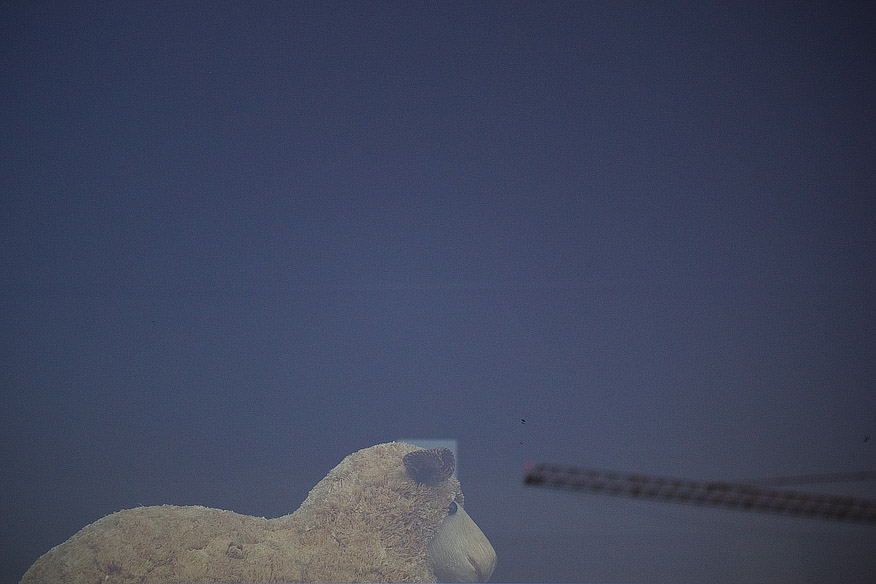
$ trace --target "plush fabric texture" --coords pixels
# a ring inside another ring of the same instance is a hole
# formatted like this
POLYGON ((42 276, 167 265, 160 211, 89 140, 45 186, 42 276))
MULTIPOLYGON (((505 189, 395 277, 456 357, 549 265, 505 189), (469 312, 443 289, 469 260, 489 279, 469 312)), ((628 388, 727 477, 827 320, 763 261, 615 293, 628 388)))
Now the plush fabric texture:
MULTIPOLYGON (((429 546, 447 517, 463 500, 458 481, 448 475, 440 458, 435 466, 442 475, 434 480, 415 480, 405 463, 404 455, 422 449, 405 443, 386 443, 351 453, 314 487, 296 512, 271 520, 198 506, 151 506, 119 511, 92 523, 39 558, 24 575, 20 584, 77 584, 279 582, 434 582, 436 578, 429 556, 429 546)), ((475 565, 479 577, 489 578, 495 564, 495 552, 471 520, 474 548, 470 555, 463 552, 458 563, 475 565)))

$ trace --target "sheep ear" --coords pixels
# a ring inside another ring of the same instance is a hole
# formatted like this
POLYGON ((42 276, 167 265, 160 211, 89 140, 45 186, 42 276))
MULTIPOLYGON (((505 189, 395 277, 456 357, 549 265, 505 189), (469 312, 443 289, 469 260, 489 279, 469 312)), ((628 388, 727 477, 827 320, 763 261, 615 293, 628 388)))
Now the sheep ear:
POLYGON ((446 448, 440 447, 434 449, 413 451, 403 456, 403 463, 410 477, 418 483, 435 484, 442 482, 452 476, 455 466, 455 459, 452 451, 446 448))

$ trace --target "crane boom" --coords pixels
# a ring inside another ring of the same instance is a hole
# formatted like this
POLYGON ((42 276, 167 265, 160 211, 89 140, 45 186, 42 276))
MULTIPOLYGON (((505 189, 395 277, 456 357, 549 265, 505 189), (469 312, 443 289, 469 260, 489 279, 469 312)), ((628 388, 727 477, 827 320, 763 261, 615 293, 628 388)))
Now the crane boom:
POLYGON ((796 516, 871 524, 876 525, 876 500, 836 495, 815 494, 789 490, 765 488, 752 484, 711 481, 702 481, 624 473, 554 464, 528 465, 524 478, 525 485, 584 491, 589 493, 711 506, 730 509, 765 512, 796 516))

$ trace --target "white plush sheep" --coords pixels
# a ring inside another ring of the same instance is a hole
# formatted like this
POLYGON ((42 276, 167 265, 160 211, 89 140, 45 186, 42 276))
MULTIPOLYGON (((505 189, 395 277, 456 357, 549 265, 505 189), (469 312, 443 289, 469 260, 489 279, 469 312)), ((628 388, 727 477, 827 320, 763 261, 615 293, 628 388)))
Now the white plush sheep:
POLYGON ((296 512, 273 520, 202 507, 154 506, 119 511, 94 522, 40 557, 23 576, 20 584, 67 584, 288 582, 470 582, 489 580, 497 560, 491 544, 463 509, 463 499, 458 481, 452 476, 454 461, 452 452, 443 448, 424 450, 406 443, 387 443, 367 448, 349 455, 313 488, 296 512))

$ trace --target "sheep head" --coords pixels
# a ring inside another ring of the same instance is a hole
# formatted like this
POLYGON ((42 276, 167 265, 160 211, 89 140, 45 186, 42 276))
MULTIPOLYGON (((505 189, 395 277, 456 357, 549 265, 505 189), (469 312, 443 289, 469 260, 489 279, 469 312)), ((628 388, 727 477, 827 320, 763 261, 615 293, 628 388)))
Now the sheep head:
MULTIPOLYGON (((488 580, 497 564, 495 552, 486 537, 464 510, 464 500, 458 481, 452 476, 455 462, 451 451, 443 448, 427 450, 408 444, 395 442, 370 447, 349 455, 315 486, 301 506, 291 517, 301 525, 300 529, 318 539, 336 537, 340 540, 333 558, 338 563, 359 566, 371 565, 382 580, 407 581, 479 582, 488 580)), ((354 574, 360 581, 370 579, 370 569, 354 574)))
MULTIPOLYGON (((429 545, 428 550, 429 563, 437 579, 442 582, 486 582, 494 570, 496 562, 496 554, 489 541, 476 524, 465 511, 462 505, 462 493, 447 506, 447 514, 429 545)), ((446 448, 438 448, 427 450, 417 450, 406 454, 403 458, 404 465, 409 475, 415 482, 425 484, 437 484, 450 478, 454 472, 455 461, 452 451, 446 448)))

